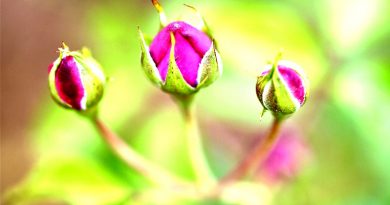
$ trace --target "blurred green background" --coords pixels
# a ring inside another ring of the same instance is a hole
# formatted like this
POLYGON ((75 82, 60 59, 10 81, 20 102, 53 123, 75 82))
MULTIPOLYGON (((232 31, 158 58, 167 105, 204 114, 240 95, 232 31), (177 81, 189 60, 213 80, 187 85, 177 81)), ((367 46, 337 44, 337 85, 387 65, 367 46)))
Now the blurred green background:
MULTIPOLYGON (((284 58, 295 61, 306 71, 311 84, 311 96, 304 107, 284 123, 282 132, 295 131, 311 151, 306 153, 308 160, 295 176, 279 184, 265 184, 259 197, 267 198, 263 204, 308 204, 363 205, 390 204, 390 96, 390 3, 385 0, 285 0, 205 1, 161 0, 169 19, 173 20, 182 17, 192 19, 197 16, 182 4, 186 3, 196 7, 206 19, 217 41, 224 65, 224 72, 221 78, 197 95, 197 104, 201 131, 212 168, 220 177, 228 172, 243 155, 255 138, 266 132, 272 118, 269 113, 260 121, 261 108, 255 94, 256 77, 268 60, 272 60, 279 49, 284 48, 284 58)), ((137 25, 146 35, 155 36, 159 27, 158 15, 150 2, 145 0, 119 1, 57 1, 21 1, 3 0, 1 4, 1 190, 2 198, 6 192, 18 204, 126 204, 135 199, 142 201, 141 191, 149 187, 148 183, 136 173, 130 170, 107 149, 90 123, 75 113, 61 108, 50 99, 47 87, 47 67, 57 56, 56 50, 64 40, 74 51, 85 45, 91 49, 95 58, 101 63, 110 80, 101 104, 101 115, 107 124, 143 155, 181 176, 191 179, 193 175, 186 151, 182 118, 173 101, 149 82, 140 67, 140 47, 137 34, 137 25)))

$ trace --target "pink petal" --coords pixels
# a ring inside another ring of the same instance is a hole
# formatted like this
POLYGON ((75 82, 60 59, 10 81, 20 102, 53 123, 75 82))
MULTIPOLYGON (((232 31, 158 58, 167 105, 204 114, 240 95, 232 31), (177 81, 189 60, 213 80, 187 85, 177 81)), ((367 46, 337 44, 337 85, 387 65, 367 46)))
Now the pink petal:
POLYGON ((171 42, 170 33, 172 32, 175 38, 176 43, 175 46, 175 59, 180 71, 187 83, 194 87, 199 83, 196 81, 200 62, 205 54, 209 49, 211 45, 211 39, 206 34, 192 26, 182 21, 173 22, 161 30, 153 40, 150 46, 150 53, 156 65, 163 80, 165 81, 167 73, 169 61, 169 57, 171 46, 171 42))
POLYGON ((81 79, 80 73, 78 68, 76 62, 72 56, 67 56, 62 59, 56 71, 55 76, 55 85, 59 96, 61 100, 70 105, 72 108, 80 110, 82 109, 81 101, 85 94, 84 88, 81 79))
POLYGON ((285 82, 287 83, 289 88, 294 96, 297 98, 301 105, 304 103, 305 99, 305 90, 302 79, 298 72, 291 68, 279 64, 278 67, 278 69, 285 82))

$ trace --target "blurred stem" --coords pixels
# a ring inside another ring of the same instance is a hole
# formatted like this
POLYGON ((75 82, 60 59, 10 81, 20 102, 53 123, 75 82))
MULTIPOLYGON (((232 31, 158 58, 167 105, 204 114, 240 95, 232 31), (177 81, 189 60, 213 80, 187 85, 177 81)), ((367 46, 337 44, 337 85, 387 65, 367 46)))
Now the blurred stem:
POLYGON ((196 117, 195 107, 193 101, 194 96, 192 95, 190 96, 176 96, 176 98, 183 114, 185 122, 185 127, 187 138, 187 144, 189 155, 197 181, 198 188, 204 190, 210 188, 216 184, 216 179, 211 171, 207 161, 203 147, 201 138, 196 117))
POLYGON ((92 120, 94 124, 104 140, 115 153, 118 157, 122 159, 128 166, 134 169, 145 177, 152 182, 162 186, 174 188, 182 188, 186 187, 191 188, 189 183, 177 178, 161 168, 146 159, 140 155, 136 152, 130 147, 119 137, 114 133, 97 117, 93 117, 92 120))
POLYGON ((278 134, 281 123, 281 119, 276 117, 275 117, 270 130, 268 134, 265 139, 259 138, 254 147, 240 162, 231 172, 221 179, 220 184, 224 184, 244 177, 247 173, 252 171, 255 167, 260 165, 266 158, 272 150, 278 139, 278 134))

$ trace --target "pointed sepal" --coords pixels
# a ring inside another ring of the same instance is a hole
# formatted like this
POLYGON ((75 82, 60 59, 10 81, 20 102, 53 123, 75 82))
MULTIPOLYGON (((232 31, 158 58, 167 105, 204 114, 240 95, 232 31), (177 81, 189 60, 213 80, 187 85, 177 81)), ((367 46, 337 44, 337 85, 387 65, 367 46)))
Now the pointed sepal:
POLYGON ((158 0, 151 0, 152 2, 152 3, 156 9, 159 14, 160 20, 160 26, 161 28, 165 27, 168 23, 168 21, 163 8, 160 4, 158 0))
POLYGON ((213 41, 209 50, 207 51, 202 60, 198 71, 198 79, 199 85, 198 83, 197 89, 208 86, 221 76, 223 68, 222 61, 218 52, 215 47, 215 45, 214 41, 213 41))
POLYGON ((156 65, 151 56, 150 53, 148 45, 147 45, 143 34, 139 28, 138 27, 139 39, 140 37, 141 51, 141 64, 144 71, 147 76, 153 83, 159 87, 161 87, 163 83, 163 82, 160 75, 156 65))
POLYGON ((50 92, 53 99, 56 103, 62 106, 67 108, 71 108, 71 106, 64 102, 60 97, 58 92, 56 88, 55 81, 56 83, 55 77, 56 71, 61 61, 61 58, 57 58, 49 67, 49 75, 48 79, 50 92))
POLYGON ((273 75, 272 80, 272 85, 275 92, 274 93, 274 101, 275 105, 271 105, 280 112, 286 114, 291 114, 295 112, 296 110, 300 108, 300 104, 299 103, 292 95, 287 85, 283 82, 282 81, 282 77, 278 69, 276 69, 273 75))
POLYGON ((196 16, 198 19, 198 25, 196 27, 205 33, 212 39, 212 33, 206 21, 200 12, 193 6, 186 4, 183 5, 189 8, 195 12, 196 16))
POLYGON ((181 95, 188 95, 193 93, 197 91, 196 90, 188 84, 184 79, 179 68, 176 63, 174 50, 175 46, 175 38, 172 32, 171 35, 171 43, 170 56, 167 74, 166 78, 165 83, 162 87, 164 91, 174 94, 181 95))

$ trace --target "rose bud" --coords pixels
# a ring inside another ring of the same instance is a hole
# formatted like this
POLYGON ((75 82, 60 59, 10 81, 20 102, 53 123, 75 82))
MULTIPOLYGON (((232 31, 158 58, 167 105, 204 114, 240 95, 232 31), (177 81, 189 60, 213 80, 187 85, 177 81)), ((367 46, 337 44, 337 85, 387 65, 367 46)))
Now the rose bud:
POLYGON ((294 130, 289 130, 285 132, 282 132, 280 137, 278 141, 273 149, 265 160, 258 169, 258 175, 262 181, 266 180, 267 182, 272 183, 283 182, 287 180, 292 179, 300 173, 306 164, 310 161, 312 153, 311 152, 310 147, 304 139, 299 133, 294 130))
POLYGON ((69 51, 69 48, 63 43, 63 48, 59 48, 59 56, 49 67, 49 86, 52 97, 58 104, 66 108, 69 108, 80 111, 85 111, 90 110, 95 107, 102 97, 105 81, 105 77, 100 65, 93 59, 88 49, 83 48, 81 52, 77 51, 69 51))
POLYGON ((166 19, 162 12, 161 6, 155 4, 160 14, 162 28, 152 41, 150 45, 147 44, 141 31, 139 31, 142 52, 141 59, 142 66, 145 72, 151 81, 165 91, 177 95, 188 95, 196 92, 201 88, 209 85, 217 79, 221 75, 222 69, 222 63, 214 42, 212 38, 207 31, 207 29, 201 28, 197 28, 183 21, 175 21, 165 25, 166 19))
POLYGON ((299 66, 292 62, 284 60, 279 61, 280 53, 273 65, 267 65, 266 68, 257 79, 256 90, 258 98, 263 106, 264 111, 268 110, 272 112, 275 117, 282 117, 294 113, 304 104, 308 96, 308 82, 306 77, 299 66))

